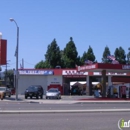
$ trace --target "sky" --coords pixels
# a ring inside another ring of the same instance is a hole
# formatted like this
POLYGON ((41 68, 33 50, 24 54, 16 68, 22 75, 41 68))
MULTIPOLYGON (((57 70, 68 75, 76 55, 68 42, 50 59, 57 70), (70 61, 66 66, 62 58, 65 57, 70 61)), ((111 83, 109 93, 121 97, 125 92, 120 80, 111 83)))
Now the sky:
MULTIPOLYGON (((121 46, 127 54, 130 46, 130 0, 0 0, 0 32, 2 32, 2 39, 7 39, 7 57, 8 69, 12 69, 16 67, 16 58, 14 55, 16 47, 17 29, 15 23, 10 21, 9 19, 12 18, 16 21, 19 27, 19 68, 23 58, 24 60, 24 68, 34 68, 35 65, 42 60, 45 60, 45 54, 47 50, 47 47, 53 40, 55 38, 60 49, 63 50, 70 39, 72 37, 78 51, 78 55, 82 56, 85 50, 86 52, 89 46, 91 46, 98 62, 101 62, 102 55, 105 47, 108 46, 110 50, 111 54, 114 54, 115 49, 121 46)), ((6 66, 2 66, 2 70, 4 70, 6 66)))

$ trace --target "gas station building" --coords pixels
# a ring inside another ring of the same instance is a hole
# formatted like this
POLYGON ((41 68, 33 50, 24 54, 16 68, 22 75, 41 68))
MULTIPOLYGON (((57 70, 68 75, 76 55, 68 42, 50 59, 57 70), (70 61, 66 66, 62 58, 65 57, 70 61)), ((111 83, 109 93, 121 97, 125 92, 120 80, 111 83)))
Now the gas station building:
POLYGON ((45 91, 52 87, 55 88, 59 88, 59 89, 63 95, 69 95, 70 83, 72 81, 78 81, 76 82, 82 81, 86 81, 86 87, 87 95, 92 95, 92 87, 93 77, 97 79, 100 82, 102 82, 102 96, 105 97, 106 97, 106 93, 108 90, 109 86, 115 85, 113 83, 117 83, 115 86, 118 88, 118 95, 121 95, 121 93, 126 93, 124 92, 129 91, 130 93, 130 65, 112 64, 96 63, 96 64, 80 66, 74 69, 19 69, 19 73, 18 92, 19 94, 23 94, 25 90, 28 86, 38 84, 43 86, 44 90, 45 91))

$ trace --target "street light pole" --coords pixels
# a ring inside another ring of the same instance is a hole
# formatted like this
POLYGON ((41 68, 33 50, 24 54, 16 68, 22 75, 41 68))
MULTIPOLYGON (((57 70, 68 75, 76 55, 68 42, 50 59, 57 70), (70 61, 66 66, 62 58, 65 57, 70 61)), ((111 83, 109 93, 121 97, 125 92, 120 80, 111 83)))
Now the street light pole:
POLYGON ((7 88, 7 62, 6 60, 6 65, 5 78, 5 84, 7 88))
MULTIPOLYGON (((14 75, 14 80, 13 85, 14 83, 14 88, 16 88, 16 80, 15 82, 16 78, 16 73, 15 68, 13 69, 14 75)), ((15 89, 15 93, 16 95, 16 91, 15 89)))
POLYGON ((18 60, 19 46, 19 28, 16 22, 13 18, 10 18, 10 21, 15 23, 17 28, 17 41, 15 53, 16 59, 16 87, 15 85, 16 89, 15 87, 16 91, 16 100, 18 100, 18 60))
POLYGON ((128 57, 128 64, 130 64, 130 47, 127 49, 129 50, 128 57))

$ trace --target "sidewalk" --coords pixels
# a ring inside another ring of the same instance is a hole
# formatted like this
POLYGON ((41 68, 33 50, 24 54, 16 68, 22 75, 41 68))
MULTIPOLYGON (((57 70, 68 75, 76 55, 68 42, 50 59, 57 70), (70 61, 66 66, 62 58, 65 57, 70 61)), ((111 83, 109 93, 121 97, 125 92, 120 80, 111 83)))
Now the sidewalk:
POLYGON ((104 98, 100 97, 100 98, 89 97, 85 96, 87 97, 83 96, 85 97, 78 96, 72 97, 68 96, 67 98, 67 96, 63 96, 62 99, 59 100, 55 99, 44 99, 46 98, 40 99, 24 99, 21 95, 21 98, 19 95, 19 100, 16 101, 15 99, 15 95, 14 97, 8 98, 7 98, 1 101, 13 102, 30 103, 48 104, 70 104, 85 103, 130 103, 130 98, 128 99, 111 98, 104 98))
POLYGON ((91 100, 96 101, 130 101, 130 98, 110 98, 104 97, 101 97, 97 98, 83 98, 78 100, 81 100, 86 101, 84 100, 90 101, 88 100, 93 101, 91 100))

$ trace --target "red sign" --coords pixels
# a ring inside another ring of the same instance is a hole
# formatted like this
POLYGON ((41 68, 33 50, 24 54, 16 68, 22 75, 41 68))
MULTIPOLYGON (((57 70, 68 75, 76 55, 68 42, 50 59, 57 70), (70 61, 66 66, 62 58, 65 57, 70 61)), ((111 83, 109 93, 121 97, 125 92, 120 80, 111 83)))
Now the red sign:
POLYGON ((7 56, 6 58, 7 54, 7 40, 0 39, 0 65, 6 65, 6 64, 7 58, 6 60, 7 56))
POLYGON ((93 65, 80 66, 78 66, 78 71, 87 70, 96 69, 97 67, 97 65, 95 64, 91 64, 93 65))

